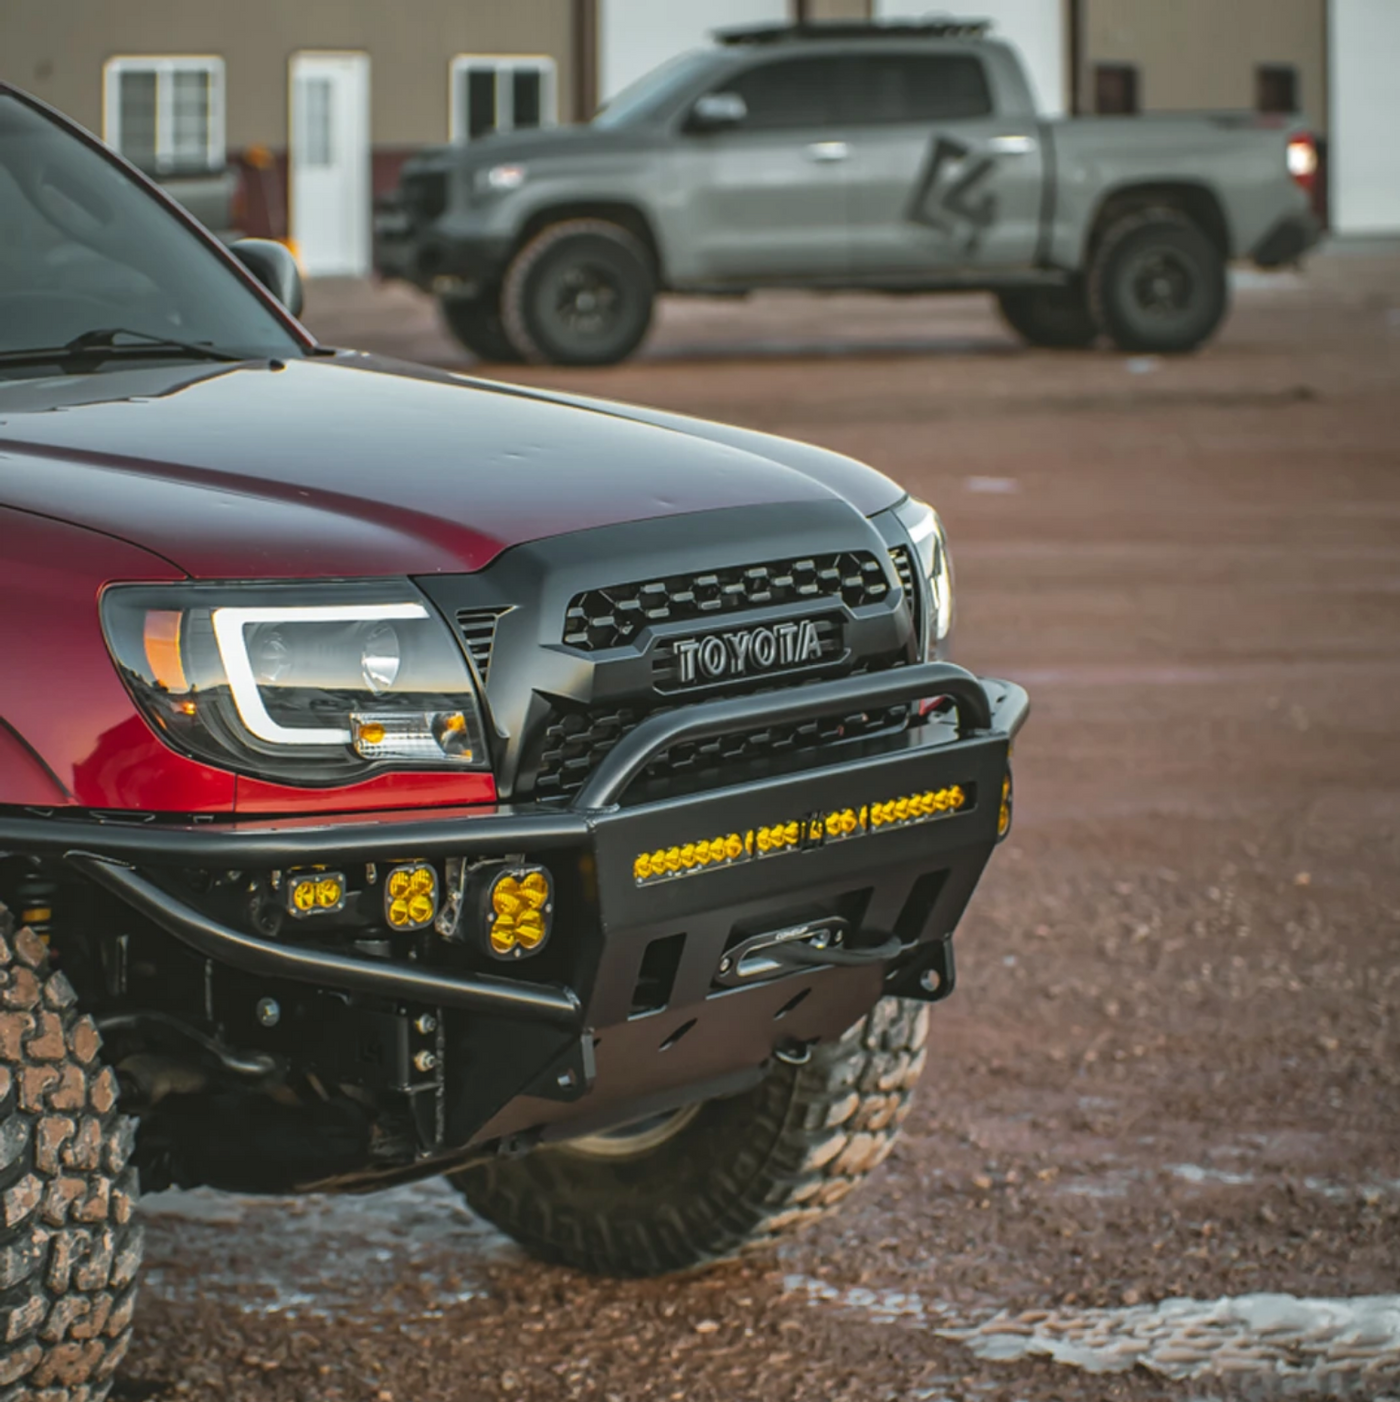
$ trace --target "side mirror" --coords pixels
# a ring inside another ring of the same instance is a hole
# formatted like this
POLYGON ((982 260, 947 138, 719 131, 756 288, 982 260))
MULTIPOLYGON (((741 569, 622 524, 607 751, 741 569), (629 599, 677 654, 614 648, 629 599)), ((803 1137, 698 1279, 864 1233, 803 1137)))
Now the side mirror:
POLYGON ((696 102, 692 108, 688 124, 690 131, 715 131, 734 127, 742 124, 749 114, 744 98, 736 92, 719 91, 703 95, 696 102))
POLYGON ((291 252, 281 243, 266 239, 247 238, 234 241, 228 249, 273 295, 293 316, 300 316, 304 303, 303 288, 299 268, 291 252))

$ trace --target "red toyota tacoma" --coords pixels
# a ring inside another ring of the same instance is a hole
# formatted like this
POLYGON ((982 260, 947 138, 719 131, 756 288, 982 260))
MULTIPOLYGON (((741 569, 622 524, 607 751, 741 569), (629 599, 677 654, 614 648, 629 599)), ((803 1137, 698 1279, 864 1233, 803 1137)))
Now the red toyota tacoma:
POLYGON ((616 1275, 673 1272, 766 1240, 820 1216, 887 1154, 924 1061, 926 1005, 952 991, 952 930, 1010 819, 1009 745, 1028 709, 1024 692, 940 661, 952 611, 949 559, 936 513, 866 466, 811 446, 674 416, 487 382, 319 345, 299 324, 296 267, 281 247, 251 240, 226 250, 97 141, 30 98, 0 85, 0 1395, 101 1398, 127 1342, 140 1249, 135 1187, 207 1185, 246 1192, 357 1191, 447 1173, 473 1207, 543 1259, 616 1275))

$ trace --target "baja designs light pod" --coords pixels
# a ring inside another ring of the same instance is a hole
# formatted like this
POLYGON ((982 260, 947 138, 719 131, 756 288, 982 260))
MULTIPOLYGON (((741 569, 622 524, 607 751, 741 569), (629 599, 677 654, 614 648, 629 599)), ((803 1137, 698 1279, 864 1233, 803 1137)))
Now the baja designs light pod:
POLYGON ((474 874, 480 884, 477 904, 479 941, 484 952, 496 959, 515 959, 537 953, 548 940, 552 927, 553 903, 552 881, 547 869, 535 866, 522 867, 501 865, 477 870, 474 874))
POLYGON ((435 919, 438 908, 438 884, 436 870, 426 863, 412 863, 391 868, 384 881, 385 919, 392 930, 410 932, 423 929, 435 919))

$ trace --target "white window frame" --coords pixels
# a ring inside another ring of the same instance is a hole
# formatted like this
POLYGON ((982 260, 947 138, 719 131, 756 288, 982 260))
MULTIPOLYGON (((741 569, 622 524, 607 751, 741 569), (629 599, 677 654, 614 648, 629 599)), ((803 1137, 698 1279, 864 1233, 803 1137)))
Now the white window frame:
POLYGON ((545 55, 458 54, 449 63, 449 141, 462 144, 470 140, 465 85, 457 75, 468 69, 492 68, 497 72, 495 130, 502 133, 514 130, 513 112, 514 82, 501 82, 501 75, 524 71, 539 72, 541 80, 541 128, 557 126, 557 106, 558 96, 557 63, 553 57, 545 55))
POLYGON ((225 66, 222 57, 191 55, 117 56, 105 62, 103 72, 103 139, 112 148, 121 153, 121 120, 120 79, 125 73, 154 72, 156 76, 156 125, 155 156, 157 173, 173 170, 176 164, 173 144, 174 114, 174 75, 178 72, 200 72, 208 75, 210 96, 206 156, 206 170, 217 173, 226 163, 225 126, 225 66))

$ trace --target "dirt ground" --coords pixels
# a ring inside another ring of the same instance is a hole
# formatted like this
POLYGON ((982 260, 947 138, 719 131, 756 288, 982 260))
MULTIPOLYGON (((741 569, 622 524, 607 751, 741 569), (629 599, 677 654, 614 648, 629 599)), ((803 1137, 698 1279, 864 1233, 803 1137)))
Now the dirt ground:
MULTIPOLYGON (((465 1402, 479 1398, 785 1402, 789 1399, 1107 1399, 1399 1393, 1400 1266, 1400 251, 1372 248, 1321 256, 1302 275, 1243 279, 1226 333, 1201 355, 1179 360, 1024 351, 979 300, 782 297, 667 306, 645 358, 612 371, 516 371, 520 379, 712 416, 813 440, 867 460, 940 507, 957 566, 957 660, 1028 686, 1035 710, 1016 750, 1017 820, 958 935, 959 990, 936 1014, 922 1097, 895 1155, 840 1217, 773 1256, 661 1283, 600 1282, 531 1264, 433 1184, 362 1202, 260 1203, 193 1193, 150 1203, 149 1279, 117 1397, 465 1402), (1268 1356, 1266 1323, 1233 1371, 1158 1354, 1121 1373, 1014 1355, 1026 1339, 1074 1334, 1069 1320, 1118 1322, 1169 1297, 1208 1301, 1283 1292, 1303 1300, 1378 1296, 1383 1325, 1356 1344, 1365 1366, 1324 1368, 1296 1341, 1268 1356), (981 1344, 946 1336, 994 1320, 981 1344)), ((334 284, 315 287, 306 321, 326 339, 464 366, 422 300, 403 291, 334 284)))

